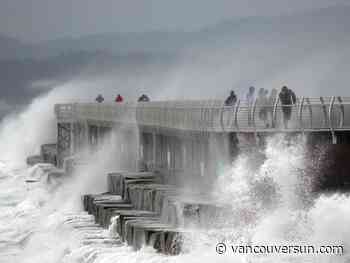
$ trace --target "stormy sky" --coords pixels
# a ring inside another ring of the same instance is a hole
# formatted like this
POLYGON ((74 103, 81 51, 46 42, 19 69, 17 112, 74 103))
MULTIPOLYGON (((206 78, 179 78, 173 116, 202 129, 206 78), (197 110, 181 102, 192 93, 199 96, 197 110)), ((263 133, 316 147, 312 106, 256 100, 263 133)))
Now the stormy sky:
POLYGON ((0 0, 0 115, 28 103, 34 98, 60 85, 66 85, 71 89, 82 86, 84 90, 92 90, 87 97, 94 98, 97 93, 109 94, 112 99, 116 89, 125 95, 126 99, 134 100, 141 93, 147 93, 158 99, 181 98, 224 98, 230 89, 236 90, 239 96, 243 96, 248 86, 252 85, 269 89, 288 84, 300 95, 313 96, 349 95, 348 82, 348 62, 350 58, 349 40, 350 0, 146 0, 0 0), (151 31, 194 31, 189 34, 176 32, 158 34, 146 33, 151 31), (144 34, 112 34, 120 32, 147 32, 144 34), (25 43, 14 41, 5 36, 17 37, 25 43), (73 36, 78 39, 60 39, 73 36), (203 26, 208 29, 199 31, 203 26))
POLYGON ((190 31, 206 25, 217 23, 223 20, 248 16, 265 16, 290 14, 337 4, 347 4, 349 0, 214 0, 140 0, 62 0, 0 0, 0 33, 25 40, 35 42, 67 36, 76 36, 112 32, 138 32, 159 30, 164 31, 173 30, 190 31))

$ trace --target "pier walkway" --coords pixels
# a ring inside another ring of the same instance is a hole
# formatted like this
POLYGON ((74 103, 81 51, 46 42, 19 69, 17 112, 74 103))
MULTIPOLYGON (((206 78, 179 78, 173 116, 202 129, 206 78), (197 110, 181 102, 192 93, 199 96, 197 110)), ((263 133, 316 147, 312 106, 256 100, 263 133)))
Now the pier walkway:
POLYGON ((140 126, 147 126, 156 128, 182 130, 188 131, 225 132, 277 132, 300 131, 329 131, 350 130, 350 97, 325 97, 315 98, 299 97, 295 105, 281 106, 279 98, 267 105, 262 105, 257 99, 251 106, 245 101, 239 101, 233 106, 224 106, 224 102, 220 100, 200 100, 170 101, 160 101, 140 103, 105 103, 101 104, 95 103, 85 103, 59 104, 54 107, 58 122, 74 122, 85 121, 93 123, 102 123, 111 125, 116 123, 125 124, 134 124, 140 126), (290 107, 292 110, 292 117, 287 128, 283 126, 283 118, 282 107, 290 107), (262 110, 267 111, 267 121, 260 120, 259 115, 262 110))
MULTIPOLYGON (((323 97, 315 98, 299 97, 294 105, 281 105, 278 98, 267 105, 262 103, 257 100, 251 105, 244 101, 239 101, 233 106, 225 106, 223 101, 215 100, 156 101, 152 102, 136 103, 129 102, 121 103, 82 103, 60 104, 55 105, 55 110, 58 126, 58 161, 72 155, 81 149, 82 145, 89 145, 95 149, 103 137, 112 129, 124 130, 125 138, 120 143, 133 141, 140 146, 141 156, 147 162, 151 161, 156 165, 158 150, 165 151, 167 156, 163 157, 163 163, 167 159, 174 159, 171 155, 180 144, 189 145, 188 139, 194 143, 200 141, 198 147, 209 144, 209 137, 214 138, 226 137, 229 142, 221 145, 230 144, 228 151, 233 151, 237 140, 236 135, 243 134, 257 138, 262 135, 277 133, 309 133, 318 134, 328 138, 330 142, 334 144, 343 141, 342 137, 350 131, 350 97, 323 97), (291 107, 291 117, 286 126, 284 120, 283 107, 291 107), (261 118, 262 111, 266 113, 266 119, 261 118), (140 133, 135 137, 135 132, 140 133)), ((130 158, 138 158, 129 155, 130 158)))

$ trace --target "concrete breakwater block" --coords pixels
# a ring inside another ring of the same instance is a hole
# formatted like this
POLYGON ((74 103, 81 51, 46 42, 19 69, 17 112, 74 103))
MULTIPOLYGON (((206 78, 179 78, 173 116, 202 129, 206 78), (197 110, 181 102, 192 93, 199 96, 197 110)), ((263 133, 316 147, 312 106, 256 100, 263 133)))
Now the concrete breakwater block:
POLYGON ((117 233, 118 233, 121 238, 125 241, 124 239, 125 233, 125 225, 127 221, 132 220, 143 218, 148 218, 148 219, 152 218, 159 219, 158 215, 152 212, 147 211, 133 210, 120 210, 118 211, 114 210, 111 216, 112 217, 113 217, 117 216, 116 221, 117 219, 117 224, 115 224, 116 229, 113 230, 117 233))
POLYGON ((130 183, 127 190, 128 198, 133 205, 134 205, 136 209, 153 211, 155 212, 159 212, 161 206, 162 198, 155 199, 157 192, 160 192, 160 196, 164 196, 167 192, 168 194, 176 192, 175 186, 157 184, 149 183, 145 184, 141 184, 135 183, 137 184, 130 183), (156 202, 160 202, 157 205, 156 202))
POLYGON ((216 219, 224 216, 228 209, 227 205, 222 204, 212 201, 207 197, 206 198, 202 196, 193 194, 192 196, 187 194, 181 193, 183 194, 175 195, 165 196, 163 202, 163 207, 161 213, 161 218, 162 222, 178 227, 192 227, 201 228, 214 227, 213 223, 217 221, 216 219))
POLYGON ((123 219, 117 221, 117 226, 118 234, 122 237, 121 240, 127 243, 131 242, 132 244, 132 233, 130 229, 131 225, 129 225, 133 222, 142 222, 146 223, 146 222, 150 223, 151 222, 155 223, 159 223, 159 219, 158 217, 146 216, 140 215, 142 216, 136 216, 124 215, 123 219))
POLYGON ((224 207, 213 201, 210 201, 211 198, 207 195, 191 193, 180 190, 171 185, 166 185, 153 183, 148 179, 153 177, 151 173, 145 173, 127 174, 119 173, 114 175, 120 183, 115 183, 114 191, 122 193, 122 197, 133 205, 134 209, 150 211, 161 214, 162 222, 173 226, 184 227, 194 225, 197 227, 206 227, 214 221, 213 219, 219 216, 224 207))
POLYGON ((108 226, 107 222, 108 218, 108 214, 111 212, 109 211, 114 209, 121 210, 129 210, 133 208, 133 207, 131 204, 127 203, 121 203, 109 204, 99 203, 101 204, 96 204, 96 210, 95 219, 96 223, 98 223, 103 226, 108 226))
POLYGON ((118 209, 112 208, 114 209, 109 209, 107 210, 104 218, 106 220, 104 221, 105 225, 103 226, 107 227, 110 226, 112 218, 117 217, 117 221, 118 223, 118 219, 121 223, 125 216, 126 217, 136 217, 134 218, 141 217, 157 217, 157 219, 159 215, 149 211, 136 210, 132 209, 118 209))
POLYGON ((146 183, 151 181, 156 182, 160 182, 160 176, 153 173, 147 172, 137 172, 133 173, 129 172, 117 172, 113 173, 109 173, 107 178, 108 186, 108 192, 112 194, 123 195, 125 186, 125 181, 138 179, 142 181, 144 179, 146 183))
POLYGON ((130 200, 130 188, 134 185, 143 184, 141 185, 156 183, 156 180, 152 179, 126 179, 122 181, 122 198, 125 200, 130 200))
POLYGON ((145 245, 151 246, 159 252, 166 254, 175 255, 180 253, 182 248, 183 241, 181 231, 166 224, 161 223, 159 220, 150 220, 141 218, 134 220, 130 220, 126 222, 125 229, 125 242, 136 250, 140 249, 145 245))
POLYGON ((100 226, 94 223, 94 219, 93 216, 83 213, 77 214, 66 214, 63 224, 73 229, 78 242, 79 240, 81 245, 86 246, 92 245, 99 248, 109 248, 111 249, 123 245, 120 239, 116 238, 111 238, 108 232, 100 226))
MULTIPOLYGON (((159 218, 159 214, 151 211, 147 211, 132 209, 131 204, 121 202, 124 201, 116 196, 108 194, 103 194, 99 195, 84 195, 84 207, 89 210, 94 216, 96 222, 105 227, 109 226, 112 217, 116 217, 117 223, 115 225, 116 229, 114 231, 118 233, 122 241, 132 246, 136 250, 140 249, 143 245, 152 245, 159 251, 169 254, 174 254, 180 250, 178 244, 173 240, 180 240, 177 238, 177 232, 170 225, 162 223, 159 218), (166 245, 175 243, 177 245, 166 245)), ((96 242, 97 238, 93 238, 97 235, 92 232, 90 237, 96 242)), ((92 230, 97 231, 96 225, 90 225, 92 230)), ((90 242, 88 239, 86 242, 90 242)))
POLYGON ((40 163, 44 163, 44 160, 42 156, 40 155, 35 155, 27 157, 26 162, 28 166, 33 166, 40 163))
POLYGON ((57 144, 51 143, 53 144, 43 144, 41 147, 40 155, 41 155, 44 161, 44 162, 49 163, 56 165, 57 163, 57 144))
POLYGON ((55 187, 61 184, 66 176, 66 175, 63 170, 56 168, 53 164, 45 163, 39 163, 29 168, 26 176, 25 181, 28 183, 34 183, 38 182, 46 184, 52 186, 50 187, 55 187))
POLYGON ((57 151, 57 145, 55 144, 43 144, 45 145, 41 145, 41 150, 39 155, 37 155, 29 156, 26 160, 27 165, 32 166, 33 166, 39 163, 49 163, 55 165, 56 165, 57 151))
POLYGON ((109 210, 114 209, 123 210, 127 209, 131 209, 133 208, 132 204, 126 202, 117 196, 105 195, 107 196, 101 195, 96 195, 98 196, 90 195, 85 195, 83 199, 84 201, 84 209, 90 214, 94 215, 95 221, 95 222, 100 224, 104 226, 108 226, 107 221, 109 217, 109 210))
POLYGON ((174 230, 169 229, 165 229, 161 231, 159 231, 147 230, 148 238, 148 245, 154 248, 157 252, 172 255, 179 255, 183 249, 183 236, 182 232, 178 229, 174 230))
POLYGON ((125 201, 121 199, 121 197, 117 195, 103 194, 99 194, 97 195, 84 195, 83 198, 84 210, 86 211, 90 214, 96 214, 96 204, 103 203, 125 203, 125 201))
POLYGON ((141 210, 160 211, 162 207, 162 200, 165 192, 176 191, 174 186, 160 184, 159 176, 149 172, 131 173, 120 172, 118 173, 110 173, 108 176, 108 185, 109 193, 121 195, 122 199, 131 202, 136 208, 141 210))
POLYGON ((122 243, 119 241, 115 239, 112 239, 104 238, 102 239, 85 239, 82 243, 82 245, 86 246, 91 245, 102 245, 100 244, 112 246, 114 247, 117 246, 122 246, 122 243))
POLYGON ((148 245, 165 254, 176 255, 182 250, 183 242, 183 235, 185 227, 201 227, 205 229, 213 226, 212 222, 216 217, 221 215, 222 211, 226 209, 224 205, 220 204, 211 200, 210 196, 180 189, 172 185, 161 184, 159 178, 152 173, 135 173, 119 172, 108 174, 108 188, 109 192, 97 195, 85 195, 83 199, 85 209, 90 214, 94 215, 95 222, 106 228, 111 226, 114 233, 118 233, 121 240, 131 246, 136 250, 140 249, 143 245, 148 245))
POLYGON ((148 235, 148 231, 163 231, 169 227, 168 225, 164 225, 159 222, 159 220, 153 219, 155 220, 150 220, 144 219, 140 219, 130 220, 126 222, 125 229, 125 241, 128 245, 133 247, 136 251, 142 248, 142 246, 149 245, 148 235))

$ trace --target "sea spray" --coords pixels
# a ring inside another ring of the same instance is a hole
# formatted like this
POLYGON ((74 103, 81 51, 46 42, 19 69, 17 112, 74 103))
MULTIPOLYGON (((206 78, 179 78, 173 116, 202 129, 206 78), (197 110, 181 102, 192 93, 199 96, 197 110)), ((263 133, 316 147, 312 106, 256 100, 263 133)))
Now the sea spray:
MULTIPOLYGON (((234 242, 238 244, 288 244, 294 242, 318 244, 325 243, 340 243, 348 247, 349 241, 346 225, 350 218, 349 199, 346 195, 322 195, 311 202, 311 206, 305 208, 300 192, 307 192, 308 184, 303 191, 298 190, 305 185, 300 185, 301 179, 312 175, 306 173, 305 138, 288 139, 283 136, 276 136, 268 140, 266 148, 257 153, 242 153, 228 170, 218 177, 217 188, 217 196, 231 203, 232 213, 224 220, 225 228, 210 229, 190 236, 187 241, 188 247, 181 256, 169 257, 157 254, 151 248, 145 248, 138 252, 134 252, 126 246, 112 246, 108 248, 82 244, 83 238, 64 223, 69 213, 75 213, 83 218, 80 198, 82 194, 104 192, 106 188, 105 181, 106 173, 118 168, 119 164, 114 162, 115 152, 106 145, 102 146, 101 151, 91 157, 87 166, 78 168, 71 178, 67 178, 60 188, 52 190, 43 184, 37 184, 30 187, 24 183, 29 170, 25 169, 17 170, 3 162, 1 187, 5 189, 1 194, 20 196, 1 218, 3 228, 1 238, 7 243, 0 250, 18 262, 116 262, 232 262, 233 255, 216 255, 215 246, 218 241, 234 242), (14 248, 8 252, 8 246, 14 248)), ((35 153, 44 138, 51 140, 55 138, 51 125, 55 128, 52 104, 66 99, 65 95, 56 97, 58 90, 37 100, 18 118, 13 119, 11 124, 1 130, 0 134, 1 142, 9 151, 2 154, 1 160, 18 161, 26 155, 35 153), (21 129, 22 125, 35 131, 24 136, 26 128, 21 129), (22 141, 24 147, 18 147, 22 141), (46 133, 43 138, 40 133, 46 133)), ((304 258, 287 257, 275 259, 274 257, 262 258, 253 257, 248 259, 243 255, 234 255, 235 262, 296 262, 304 262, 304 258)), ((323 256, 309 259, 315 262, 346 262, 348 255, 340 257, 323 256)), ((83 219, 83 223, 92 223, 83 219)))

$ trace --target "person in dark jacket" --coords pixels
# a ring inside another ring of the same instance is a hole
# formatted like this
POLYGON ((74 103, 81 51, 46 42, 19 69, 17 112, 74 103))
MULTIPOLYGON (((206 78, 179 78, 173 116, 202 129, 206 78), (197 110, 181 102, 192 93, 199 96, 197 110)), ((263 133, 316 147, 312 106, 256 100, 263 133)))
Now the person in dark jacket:
POLYGON ((149 102, 150 100, 148 96, 144 94, 141 94, 143 95, 139 97, 138 102, 149 102))
POLYGON ((119 94, 118 94, 115 100, 115 102, 119 103, 122 102, 123 102, 123 97, 119 94))
POLYGON ((293 105, 296 103, 296 96, 294 92, 286 86, 283 86, 279 94, 279 98, 282 106, 283 117, 284 127, 287 128, 288 126, 288 122, 291 118, 292 110, 293 105))
POLYGON ((252 120, 253 118, 252 113, 252 109, 255 99, 255 88, 254 86, 250 86, 248 92, 246 96, 246 100, 248 113, 248 126, 251 126, 252 124, 252 120))
POLYGON ((234 106, 237 101, 237 97, 234 91, 232 90, 230 93, 229 97, 227 97, 227 99, 225 101, 225 106, 234 106))
POLYGON ((95 101, 99 103, 102 103, 104 100, 103 96, 100 94, 96 97, 95 101))

